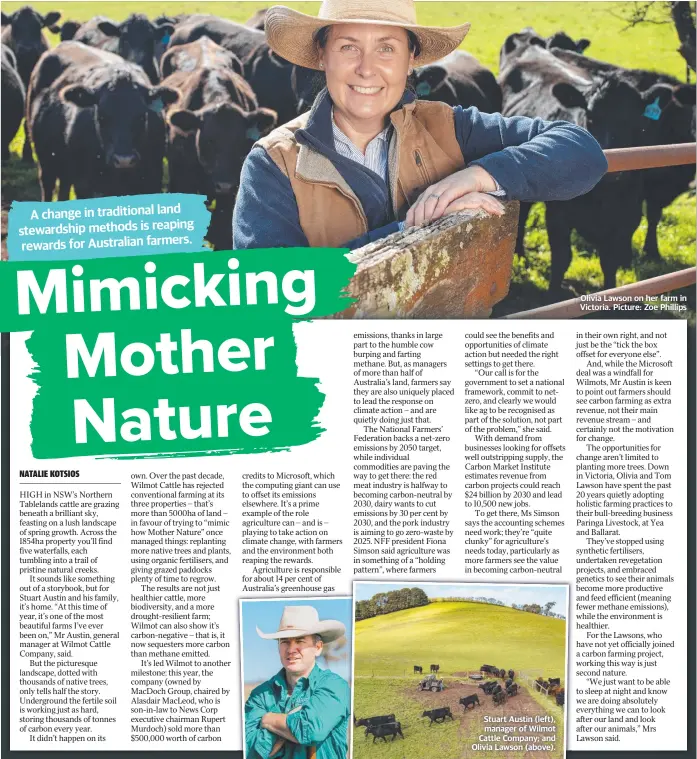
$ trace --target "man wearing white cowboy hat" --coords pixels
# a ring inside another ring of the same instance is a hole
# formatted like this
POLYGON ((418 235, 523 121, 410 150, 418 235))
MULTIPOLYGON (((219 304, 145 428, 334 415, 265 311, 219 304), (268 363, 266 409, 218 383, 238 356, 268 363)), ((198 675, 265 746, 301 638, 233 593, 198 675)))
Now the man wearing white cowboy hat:
POLYGON ((282 669, 268 681, 256 687, 251 693, 245 705, 245 731, 246 759, 345 759, 347 755, 347 734, 350 709, 350 693, 348 683, 337 674, 319 668, 315 661, 322 653, 324 643, 334 641, 345 634, 345 624, 335 620, 320 620, 316 609, 311 606, 288 606, 284 608, 277 632, 265 633, 256 628, 261 638, 277 640, 282 669))
POLYGON ((566 200, 588 192, 602 177, 608 165, 600 146, 587 131, 569 122, 502 116, 438 102, 419 101, 406 85, 414 66, 434 62, 457 48, 471 27, 468 23, 449 28, 419 26, 413 0, 324 0, 317 18, 280 6, 271 7, 265 17, 266 40, 276 53, 296 65, 324 73, 327 85, 316 97, 311 111, 277 128, 254 145, 243 166, 233 220, 233 244, 236 249, 270 247, 357 247, 408 226, 418 226, 463 209, 482 209, 492 214, 504 213, 497 196, 526 202, 566 200))

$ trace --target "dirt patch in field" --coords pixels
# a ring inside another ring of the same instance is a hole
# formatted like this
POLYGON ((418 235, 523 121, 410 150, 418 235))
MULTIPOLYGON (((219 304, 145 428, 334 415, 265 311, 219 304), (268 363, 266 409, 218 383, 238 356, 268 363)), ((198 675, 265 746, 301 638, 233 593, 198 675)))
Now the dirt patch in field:
MULTIPOLYGON (((519 684, 519 694, 509 698, 500 706, 495 705, 491 696, 484 694, 475 682, 444 678, 445 690, 439 692, 417 691, 415 686, 405 689, 405 695, 419 703, 424 711, 449 706, 455 720, 460 722, 459 733, 462 739, 462 750, 461 759, 473 759, 480 756, 490 747, 498 746, 497 756, 502 758, 541 756, 548 758, 562 756, 563 737, 545 728, 554 728, 554 722, 541 705, 519 684), (476 693, 480 704, 464 711, 459 699, 476 693), (526 745, 544 746, 551 745, 553 750, 526 749, 526 745), (506 728, 509 733, 499 732, 490 728, 506 728), (556 741, 543 740, 556 735, 556 741), (482 735, 492 740, 479 740, 482 735), (510 740, 513 736, 522 740, 510 740), (528 730, 531 725, 536 729, 528 730), (485 722, 484 717, 491 718, 485 722), (539 728, 546 729, 538 732, 539 728)), ((433 730, 439 725, 433 724, 433 730)))

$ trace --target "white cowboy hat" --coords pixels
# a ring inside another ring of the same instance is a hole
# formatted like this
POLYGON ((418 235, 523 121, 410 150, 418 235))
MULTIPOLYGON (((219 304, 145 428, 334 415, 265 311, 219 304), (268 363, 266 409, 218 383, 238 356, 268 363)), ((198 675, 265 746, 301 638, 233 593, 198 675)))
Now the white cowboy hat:
POLYGON ((315 634, 321 636, 323 642, 331 642, 345 634, 345 626, 342 622, 335 620, 320 620, 317 610, 310 606, 286 606, 283 611, 278 630, 273 633, 264 633, 257 626, 256 630, 260 637, 268 639, 297 638, 315 634))
POLYGON ((313 36, 320 28, 339 23, 376 24, 403 28, 414 33, 419 39, 421 50, 414 62, 419 66, 431 63, 444 57, 458 47, 470 29, 469 23, 453 27, 425 27, 417 24, 414 0, 324 0, 320 8, 318 17, 310 16, 283 6, 273 6, 267 12, 265 18, 265 31, 269 46, 278 54, 292 63, 312 69, 320 69, 317 49, 313 36))

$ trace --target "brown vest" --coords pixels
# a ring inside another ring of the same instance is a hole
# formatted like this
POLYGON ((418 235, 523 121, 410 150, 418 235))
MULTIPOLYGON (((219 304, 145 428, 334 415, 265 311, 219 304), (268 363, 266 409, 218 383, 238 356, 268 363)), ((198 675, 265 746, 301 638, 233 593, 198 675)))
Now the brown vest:
MULTIPOLYGON (((359 199, 329 159, 306 145, 297 144, 294 131, 305 127, 309 114, 303 115, 276 129, 256 143, 264 148, 281 171, 289 178, 296 199, 301 227, 311 247, 336 247, 367 232, 368 224, 359 199)), ((416 101, 390 114, 395 131, 390 142, 388 163, 393 210, 397 219, 404 219, 408 208, 425 188, 464 167, 465 163, 455 133, 453 108, 441 102, 416 101)))

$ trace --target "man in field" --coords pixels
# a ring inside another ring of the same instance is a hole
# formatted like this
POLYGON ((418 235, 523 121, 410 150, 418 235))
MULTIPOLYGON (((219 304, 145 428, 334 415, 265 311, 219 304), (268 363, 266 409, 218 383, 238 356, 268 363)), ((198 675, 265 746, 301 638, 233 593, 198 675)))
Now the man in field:
POLYGON ((247 759, 347 759, 347 733, 350 710, 350 695, 348 683, 338 675, 317 666, 316 661, 322 653, 324 643, 334 641, 345 634, 345 624, 335 620, 320 620, 316 608, 309 606, 289 606, 284 609, 277 632, 270 633, 257 632, 263 639, 277 639, 282 669, 269 680, 256 687, 251 693, 245 705, 245 738, 247 759))

